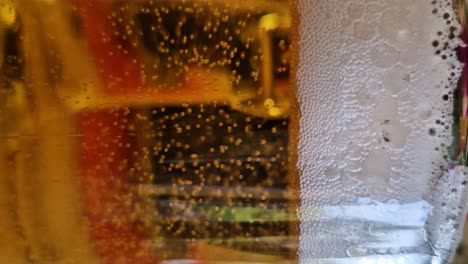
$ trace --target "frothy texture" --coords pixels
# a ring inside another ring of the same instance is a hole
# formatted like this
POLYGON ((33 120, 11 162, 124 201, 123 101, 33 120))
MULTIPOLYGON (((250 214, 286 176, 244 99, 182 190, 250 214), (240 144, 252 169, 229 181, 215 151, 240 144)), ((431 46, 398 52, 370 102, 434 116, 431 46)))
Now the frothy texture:
MULTIPOLYGON (((456 48, 461 42, 456 38, 460 29, 451 5, 451 1, 363 0, 298 0, 299 26, 298 42, 299 52, 296 78, 298 99, 300 107, 298 165, 300 177, 302 209, 321 207, 332 205, 356 205, 360 197, 369 197, 382 202, 398 198, 398 203, 405 204, 424 200, 432 203, 436 212, 440 206, 434 202, 445 190, 435 189, 443 175, 448 175, 449 160, 447 148, 452 143, 453 107, 453 95, 462 66, 456 58, 456 48)), ((339 234, 329 234, 330 247, 316 247, 309 234, 326 232, 327 227, 318 219, 301 222, 300 260, 315 259, 319 256, 346 257, 344 250, 361 238, 346 238, 339 234), (333 247, 333 254, 324 253, 333 247)), ((428 244, 440 241, 429 225, 428 232, 428 244)), ((429 247, 410 252, 420 254, 439 254, 429 247)), ((463 173, 454 173, 458 176, 465 177, 463 173)), ((347 228, 352 229, 355 224, 349 224, 347 228)), ((465 209, 460 209, 457 214, 462 214, 465 209)))

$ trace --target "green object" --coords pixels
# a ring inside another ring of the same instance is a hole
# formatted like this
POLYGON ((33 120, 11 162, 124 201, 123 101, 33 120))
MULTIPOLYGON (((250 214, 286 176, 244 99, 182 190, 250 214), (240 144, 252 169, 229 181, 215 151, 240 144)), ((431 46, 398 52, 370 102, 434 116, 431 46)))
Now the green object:
POLYGON ((196 205, 193 207, 193 211, 198 214, 208 218, 213 221, 226 222, 258 222, 281 221, 296 221, 297 217, 295 212, 290 212, 288 208, 271 208, 249 207, 239 207, 221 206, 217 206, 202 204, 200 205, 196 205))

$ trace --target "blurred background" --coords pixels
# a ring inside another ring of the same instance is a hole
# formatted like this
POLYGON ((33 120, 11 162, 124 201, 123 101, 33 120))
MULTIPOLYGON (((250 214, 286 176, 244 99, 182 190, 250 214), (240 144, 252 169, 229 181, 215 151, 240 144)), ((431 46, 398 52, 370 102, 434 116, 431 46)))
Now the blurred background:
MULTIPOLYGON (((1 0, 0 6, 0 141, 0 233, 5 234, 0 249, 0 263, 72 263, 78 259, 83 263, 296 263, 298 243, 298 221, 296 211, 299 200, 297 175, 289 166, 294 163, 295 146, 289 141, 297 131, 290 121, 296 118, 290 76, 292 59, 291 16, 288 0, 223 1, 123 0, 102 1, 96 0, 1 0)), ((468 263, 463 241, 454 263, 468 263)))

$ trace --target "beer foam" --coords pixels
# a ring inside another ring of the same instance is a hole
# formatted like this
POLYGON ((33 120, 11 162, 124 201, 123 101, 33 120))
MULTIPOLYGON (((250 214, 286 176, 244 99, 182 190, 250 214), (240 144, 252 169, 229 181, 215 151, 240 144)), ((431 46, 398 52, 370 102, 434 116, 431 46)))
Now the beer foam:
MULTIPOLYGON (((461 44, 457 36, 461 32, 450 0, 420 1, 394 0, 297 0, 297 8, 299 16, 297 72, 295 78, 300 109, 297 168, 300 176, 301 208, 321 207, 331 205, 356 204, 359 197, 369 197, 382 202, 395 199, 404 204, 424 200, 434 203, 441 190, 434 189, 442 175, 446 174, 449 161, 447 148, 452 143, 453 107, 453 98, 462 66, 456 57, 456 48, 461 44)), ((310 221, 301 223, 300 259, 310 259, 323 254, 324 248, 312 246, 304 236, 312 230, 321 232, 324 225, 317 225, 310 221)), ((429 241, 436 241, 438 237, 429 237, 429 241)), ((433 204, 435 212, 439 205, 433 204)))

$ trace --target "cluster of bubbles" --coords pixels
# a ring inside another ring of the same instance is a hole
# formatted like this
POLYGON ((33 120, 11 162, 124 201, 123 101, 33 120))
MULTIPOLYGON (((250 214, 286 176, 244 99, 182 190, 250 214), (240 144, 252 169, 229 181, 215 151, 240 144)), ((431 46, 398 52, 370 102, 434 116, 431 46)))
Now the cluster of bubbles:
MULTIPOLYGON (((21 160, 10 167, 20 166, 24 173, 15 178, 29 177, 40 182, 38 194, 68 183, 70 196, 58 191, 32 202, 63 216, 67 212, 59 212, 58 204, 83 211, 87 219, 54 226, 46 215, 37 214, 57 236, 76 236, 74 232, 63 232, 74 226, 81 226, 90 239, 92 250, 103 263, 127 262, 154 263, 158 259, 193 258, 190 246, 199 242, 245 252, 286 257, 291 249, 283 240, 289 241, 291 216, 288 167, 289 87, 290 61, 289 6, 287 1, 158 0, 134 1, 33 1, 8 2, 8 11, 0 3, 0 24, 6 21, 15 26, 6 30, 5 47, 0 44, 1 53, 8 55, 0 58, 2 74, 0 92, 11 97, 6 105, 21 106, 14 110, 0 108, 1 136, 14 137, 17 149, 7 151, 12 160, 21 160), (23 134, 31 135, 32 140, 15 137, 23 134), (19 165, 27 155, 27 166, 19 165), (75 203, 67 203, 73 195, 75 203), (61 195, 68 198, 53 199, 61 195)), ((31 259, 57 261, 76 249, 67 249, 54 239, 33 240, 44 232, 32 228, 23 236, 35 253, 31 259)))
MULTIPOLYGON (((384 202, 397 198, 402 204, 423 199, 430 202, 441 193, 440 189, 436 190, 441 176, 446 174, 450 163, 448 148, 452 143, 453 107, 454 94, 462 66, 456 57, 456 49, 460 43, 457 37, 461 30, 455 16, 451 1, 374 1, 298 1, 300 19, 299 30, 299 63, 296 75, 297 91, 301 114, 299 135, 298 166, 300 172, 302 208, 306 209, 330 205, 354 205, 359 197, 369 197, 384 202)), ((324 241, 310 237, 314 233, 327 233, 327 224, 318 220, 301 223, 303 238, 300 244, 301 258, 307 259, 331 254, 336 257, 345 257, 346 245, 360 242, 356 238, 337 235, 323 246, 324 241)), ((356 220, 351 226, 357 227, 363 223, 356 220)), ((428 240, 438 240, 436 235, 428 240)))

